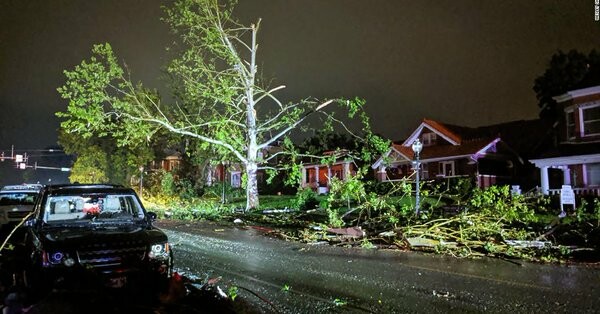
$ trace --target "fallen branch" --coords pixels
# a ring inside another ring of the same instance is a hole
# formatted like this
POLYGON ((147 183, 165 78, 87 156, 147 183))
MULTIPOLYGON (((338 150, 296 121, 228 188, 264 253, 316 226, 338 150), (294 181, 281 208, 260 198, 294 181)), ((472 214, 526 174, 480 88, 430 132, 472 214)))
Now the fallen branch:
POLYGON ((34 212, 31 212, 25 216, 11 231, 4 241, 0 247, 0 256, 1 254, 9 240, 18 229, 19 228, 22 226, 33 213, 34 212))

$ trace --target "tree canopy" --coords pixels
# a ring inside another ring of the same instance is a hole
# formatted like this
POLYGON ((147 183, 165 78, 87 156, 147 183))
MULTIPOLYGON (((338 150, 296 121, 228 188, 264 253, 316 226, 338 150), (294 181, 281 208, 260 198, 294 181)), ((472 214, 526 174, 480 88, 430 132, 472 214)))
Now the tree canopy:
POLYGON ((567 53, 559 51, 551 57, 547 68, 544 73, 535 79, 533 90, 535 91, 540 109, 540 117, 547 118, 556 119, 558 113, 556 111, 556 103, 553 99, 553 97, 563 94, 571 90, 600 85, 600 53, 594 49, 587 54, 575 50, 572 50, 567 53))
POLYGON ((67 154, 78 156, 73 165, 69 178, 71 182, 108 182, 125 185, 129 182, 130 174, 139 172, 138 167, 147 163, 155 157, 152 147, 145 145, 119 147, 115 139, 109 136, 99 137, 82 138, 73 133, 67 133, 62 130, 59 134, 59 143, 67 154))

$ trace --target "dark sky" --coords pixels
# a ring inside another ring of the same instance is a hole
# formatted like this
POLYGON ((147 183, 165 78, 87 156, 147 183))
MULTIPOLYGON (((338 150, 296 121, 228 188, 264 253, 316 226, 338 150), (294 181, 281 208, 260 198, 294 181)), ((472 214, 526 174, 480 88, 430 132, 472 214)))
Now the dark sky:
MULTIPOLYGON (((534 78, 543 72, 551 55, 558 50, 578 49, 587 53, 593 48, 600 48, 600 22, 594 22, 594 0, 539 0, 491 1, 471 0, 441 1, 367 0, 241 0, 235 12, 241 20, 248 22, 262 17, 259 58, 265 73, 288 88, 282 95, 286 98, 357 96, 365 98, 375 131, 393 140, 404 138, 425 117, 448 123, 475 126, 537 117, 537 104, 532 88, 534 78)), ((164 48, 170 40, 167 26, 159 20, 163 13, 158 0, 0 0, 0 150, 6 150, 12 145, 22 149, 41 148, 55 144, 59 122, 53 112, 66 110, 66 103, 57 95, 56 88, 64 83, 63 69, 69 69, 89 56, 93 43, 110 42, 121 60, 127 63, 135 78, 152 87, 160 87, 160 67, 166 63, 164 48)))

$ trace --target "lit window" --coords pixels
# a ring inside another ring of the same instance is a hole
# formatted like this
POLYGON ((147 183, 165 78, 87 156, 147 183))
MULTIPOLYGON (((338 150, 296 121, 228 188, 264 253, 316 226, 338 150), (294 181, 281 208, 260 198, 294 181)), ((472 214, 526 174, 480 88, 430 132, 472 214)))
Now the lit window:
POLYGON ((600 134, 600 106, 595 106, 593 107, 583 108, 582 110, 584 135, 596 135, 600 134))
POLYGON ((592 163, 594 164, 589 164, 585 165, 588 184, 590 186, 600 186, 600 163, 592 163))

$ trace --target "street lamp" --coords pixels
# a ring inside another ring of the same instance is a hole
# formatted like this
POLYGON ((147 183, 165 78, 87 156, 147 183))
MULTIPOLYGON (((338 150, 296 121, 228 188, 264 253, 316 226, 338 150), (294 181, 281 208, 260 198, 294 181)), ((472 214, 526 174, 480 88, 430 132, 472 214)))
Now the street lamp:
POLYGON ((423 146, 419 139, 417 138, 412 144, 412 149, 414 153, 414 157, 415 159, 414 164, 414 168, 416 172, 416 189, 415 210, 416 214, 418 215, 420 210, 420 165, 419 156, 423 146))

